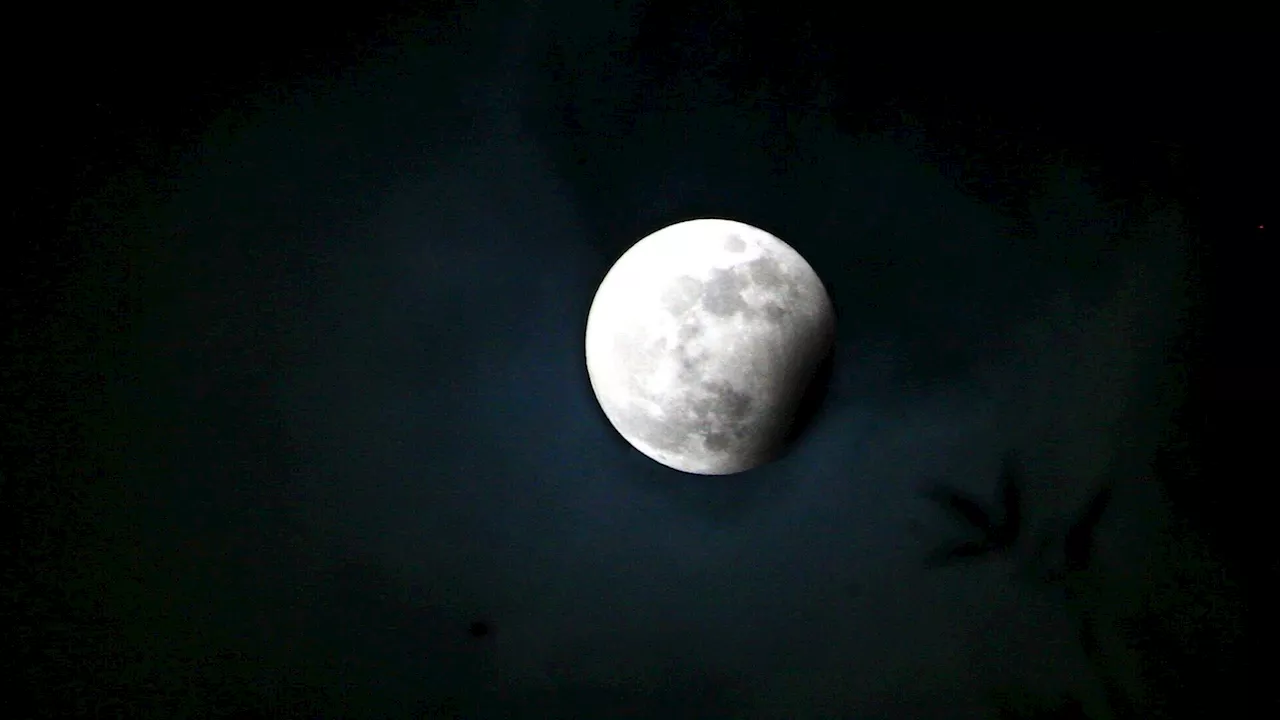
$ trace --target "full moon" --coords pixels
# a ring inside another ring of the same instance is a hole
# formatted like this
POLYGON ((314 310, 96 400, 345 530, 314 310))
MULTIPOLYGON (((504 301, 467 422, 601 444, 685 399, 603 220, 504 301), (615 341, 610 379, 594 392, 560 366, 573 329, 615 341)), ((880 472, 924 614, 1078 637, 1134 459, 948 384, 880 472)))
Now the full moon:
POLYGON ((745 471, 775 460, 785 451, 805 395, 835 340, 835 312, 822 281, 801 254, 772 234, 746 224, 724 219, 697 219, 674 224, 645 237, 624 253, 602 280, 588 316, 585 340, 586 364, 593 391, 610 423, 637 450, 663 465, 696 475, 727 475, 745 471))

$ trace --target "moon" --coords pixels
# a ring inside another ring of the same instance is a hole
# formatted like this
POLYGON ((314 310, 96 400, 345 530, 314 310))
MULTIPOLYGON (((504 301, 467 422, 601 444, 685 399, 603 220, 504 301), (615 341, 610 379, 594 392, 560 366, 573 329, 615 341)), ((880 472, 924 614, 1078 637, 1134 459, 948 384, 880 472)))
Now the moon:
POLYGON ((637 450, 661 464, 690 474, 726 475, 747 471, 776 459, 784 453, 804 399, 835 339, 835 313, 826 289, 814 270, 796 250, 766 231, 733 220, 705 218, 676 223, 643 238, 623 254, 602 280, 588 315, 585 340, 586 365, 593 391, 611 425, 637 450))

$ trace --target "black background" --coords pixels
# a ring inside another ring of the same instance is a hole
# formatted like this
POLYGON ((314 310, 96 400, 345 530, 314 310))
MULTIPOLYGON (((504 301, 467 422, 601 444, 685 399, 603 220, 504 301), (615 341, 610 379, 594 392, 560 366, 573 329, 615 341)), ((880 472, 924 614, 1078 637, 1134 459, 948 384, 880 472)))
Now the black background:
MULTIPOLYGON (((5 314, 3 492, 6 673, 11 717, 92 714, 106 717, 294 713, 304 716, 470 715, 471 690, 440 701, 433 691, 363 690, 334 694, 333 677, 349 677, 354 686, 386 674, 409 646, 432 658, 402 666, 402 687, 414 687, 413 674, 448 673, 441 666, 489 667, 485 644, 503 637, 502 615, 481 603, 418 616, 415 603, 386 600, 428 581, 371 551, 355 553, 328 585, 326 599, 297 613, 301 641, 266 658, 240 646, 210 639, 233 624, 214 611, 189 622, 206 629, 179 654, 139 650, 156 608, 182 595, 148 579, 207 564, 209 585, 235 605, 239 586, 267 573, 300 588, 310 577, 301 565, 336 552, 340 542, 282 538, 294 530, 267 529, 254 539, 218 543, 219 530, 181 530, 208 521, 174 510, 204 492, 210 516, 238 518, 286 508, 297 499, 288 483, 222 497, 174 477, 229 461, 217 454, 156 463, 145 481, 117 477, 142 423, 202 422, 199 415, 170 409, 120 414, 110 392, 133 383, 152 391, 225 352, 253 352, 252 338, 178 350, 177 371, 128 341, 153 306, 169 302, 196 260, 120 229, 139 227, 204 168, 201 155, 310 87, 321 98, 345 78, 401 62, 431 74, 431 93, 408 103, 424 118, 439 118, 420 131, 424 147, 466 133, 450 105, 489 75, 510 40, 495 9, 366 7, 285 17, 224 9, 34 16, 8 47, 9 249, 3 262, 5 314), (332 675, 303 660, 329 651, 364 667, 332 675), (400 630, 388 635, 360 631, 358 619, 377 615, 400 630), (209 659, 205 647, 242 647, 235 659, 209 659), (262 667, 293 680, 267 693, 262 667), (163 484, 165 502, 137 490, 163 484), (137 547, 175 539, 163 553, 137 547)), ((896 131, 908 121, 928 130, 923 155, 980 204, 998 209, 1016 223, 1030 215, 1025 191, 1046 167, 1085 167, 1088 183, 1106 198, 1165 197, 1184 213, 1190 237, 1186 281, 1192 299, 1169 354, 1180 371, 1172 427, 1160 442, 1153 465, 1176 513, 1258 606, 1275 560, 1258 561, 1270 510, 1255 499, 1265 492, 1268 239, 1277 195, 1273 86, 1262 61, 1271 36, 1179 33, 1016 34, 850 32, 836 15, 720 3, 645 3, 623 67, 642 75, 645 90, 609 104, 639 114, 668 100, 652 89, 679 85, 693 66, 716 66, 719 89, 734 96, 764 89, 757 112, 788 123, 794 114, 817 114, 847 137, 896 131)), ((601 239, 588 262, 597 274, 626 244, 666 219, 618 209, 632 165, 591 160, 619 151, 592 130, 592 94, 609 84, 582 74, 608 52, 566 59, 554 44, 530 62, 525 114, 558 174, 574 187, 585 235, 601 239)), ((578 695, 510 701, 531 717, 607 716, 630 704, 634 716, 700 716, 695 702, 634 700, 648 690, 580 690, 578 695)), ((346 198, 315 209, 316 223, 340 222, 395 189, 394 176, 422 172, 423 161, 383 170, 391 179, 349 180, 346 198)), ((1207 708, 1244 701, 1251 685, 1246 664, 1174 672, 1186 685, 1200 681, 1217 702, 1207 708)), ((245 440, 236 461, 256 467, 265 478, 304 472, 285 460, 288 433, 245 440)), ((914 365, 906 380, 927 387, 973 357, 966 350, 914 365)), ((694 192, 666 214, 714 214, 734 204, 694 192)), ((265 623, 285 623, 288 592, 246 603, 265 623)), ((271 283, 289 250, 264 249, 244 262, 271 283)), ((227 204, 227 224, 271 227, 258 206, 227 204)), ((1247 636, 1261 648, 1272 625, 1265 613, 1250 614, 1247 636)), ((358 176, 373 160, 314 161, 358 176)), ((217 310, 193 314, 185 321, 199 334, 217 310)), ((783 226, 787 210, 759 209, 762 218, 783 226)), ((329 197, 325 189, 303 188, 294 198, 329 197)), ((247 406, 264 392, 241 383, 247 406)), ((436 352, 455 353, 445 332, 436 352)))

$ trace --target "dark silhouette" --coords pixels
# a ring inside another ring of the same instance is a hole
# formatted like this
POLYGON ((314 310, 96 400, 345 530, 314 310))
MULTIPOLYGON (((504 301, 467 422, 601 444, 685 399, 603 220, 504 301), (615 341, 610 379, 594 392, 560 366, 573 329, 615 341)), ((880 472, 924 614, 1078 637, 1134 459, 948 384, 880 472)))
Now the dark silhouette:
POLYGON ((933 567, 951 565, 958 562, 983 558, 994 553, 1006 552, 1014 546, 1022 531, 1020 476, 1020 463, 1014 453, 1007 453, 1002 461, 999 492, 1001 506, 999 520, 979 501, 953 488, 942 486, 935 487, 927 492, 928 497, 937 502, 979 533, 980 537, 941 549, 932 555, 927 564, 933 567))
MULTIPOLYGON (((1061 541, 1061 563, 1045 568, 1044 558, 1048 550, 1055 545, 1056 538, 1047 536, 1039 539, 1028 563, 1036 569, 1041 580, 1060 585, 1075 608, 1077 630, 1081 646, 1095 669, 1108 704, 1118 718, 1136 717, 1135 710, 1118 682, 1105 671, 1094 617, 1078 596, 1073 580, 1091 567, 1096 553, 1095 534, 1100 521, 1112 499, 1112 484, 1108 483, 1096 490, 1067 527, 1061 541)), ((928 492, 929 496, 978 531, 981 537, 939 550, 926 562, 933 567, 950 565, 960 561, 984 558, 994 553, 1007 552, 1016 544, 1022 531, 1020 469, 1016 456, 1010 453, 1002 460, 999 493, 1003 513, 998 522, 980 502, 951 488, 937 487, 928 492)), ((1039 710, 1029 714, 1001 707, 1001 717, 1083 717, 1082 707, 1073 702, 1061 707, 1039 710)))
POLYGON ((1068 527, 1063 541, 1062 570, 1056 575, 1069 601, 1077 608, 1075 612, 1080 643, 1086 655, 1095 668, 1105 696, 1113 712, 1120 718, 1137 717, 1137 713, 1120 684, 1104 670, 1105 664, 1096 626, 1096 620, 1087 603, 1083 603, 1071 579, 1091 567, 1095 554, 1095 534, 1098 524, 1112 497, 1112 486, 1107 484, 1097 490, 1068 527))
POLYGON ((1112 486, 1108 484, 1098 489, 1069 527, 1065 536, 1063 549, 1064 569, 1068 572, 1080 572, 1088 568, 1093 560, 1095 550, 1094 535, 1098 524, 1112 498, 1112 486))
POLYGON ((474 638, 482 638, 487 636, 491 633, 491 628, 489 624, 482 620, 475 620, 469 624, 469 634, 474 638))
MULTIPOLYGON (((1011 551, 1023 533, 1020 483, 1022 471, 1020 462, 1014 453, 1009 453, 1003 458, 998 491, 1001 506, 999 515, 983 506, 982 502, 954 488, 939 486, 928 491, 926 495, 977 531, 979 537, 940 549, 928 560, 931 566, 949 565, 957 562, 985 557, 991 554, 1011 551)), ((1059 580, 1062 573, 1080 573, 1092 564, 1095 552, 1094 536, 1098 525, 1112 498, 1112 485, 1108 483, 1096 491, 1068 527, 1062 541, 1061 567, 1051 569, 1050 576, 1059 580)), ((1056 544, 1054 538, 1046 536, 1039 540, 1030 556, 1031 565, 1043 566, 1045 553, 1056 544)))
POLYGON ((1068 580, 1069 576, 1081 574, 1092 566, 1095 556, 1095 536, 1098 525, 1112 498, 1112 484, 1108 483, 1096 490, 1067 527, 1060 540, 1052 535, 1043 535, 1037 542, 1019 574, 1020 579, 1028 579, 1049 584, 1061 584, 1068 580), (1051 561, 1047 558, 1051 549, 1061 554, 1051 561))

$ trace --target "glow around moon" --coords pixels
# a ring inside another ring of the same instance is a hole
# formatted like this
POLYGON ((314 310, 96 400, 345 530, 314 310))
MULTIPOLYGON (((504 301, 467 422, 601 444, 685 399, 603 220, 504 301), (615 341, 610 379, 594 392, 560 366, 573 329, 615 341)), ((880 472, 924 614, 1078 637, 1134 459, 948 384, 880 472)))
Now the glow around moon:
POLYGON ((642 239, 619 259, 598 288, 586 325, 586 363, 593 390, 606 416, 621 435, 640 452, 667 466, 690 473, 714 475, 738 473, 771 461, 782 453, 804 393, 834 340, 835 316, 827 291, 813 269, 793 248, 767 232, 736 221, 701 218, 672 225, 642 239))

